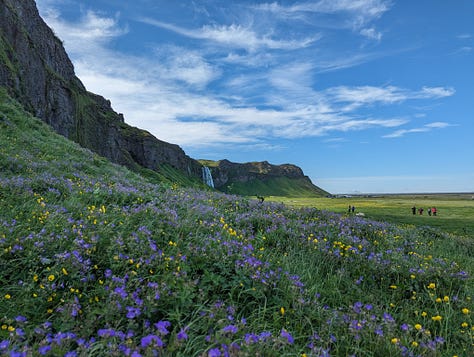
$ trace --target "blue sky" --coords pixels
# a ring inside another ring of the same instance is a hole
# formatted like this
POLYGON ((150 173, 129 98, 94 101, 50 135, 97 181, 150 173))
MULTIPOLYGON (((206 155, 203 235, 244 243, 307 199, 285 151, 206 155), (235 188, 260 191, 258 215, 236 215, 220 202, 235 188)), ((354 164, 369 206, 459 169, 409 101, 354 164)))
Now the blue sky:
POLYGON ((80 78, 89 90, 110 99, 115 110, 124 114, 127 123, 148 130, 159 139, 178 144, 193 158, 245 162, 266 160, 274 164, 293 163, 301 167, 314 183, 332 193, 474 192, 474 0, 336 0, 294 1, 143 0, 125 1, 99 0, 36 0, 40 14, 62 40, 80 78))

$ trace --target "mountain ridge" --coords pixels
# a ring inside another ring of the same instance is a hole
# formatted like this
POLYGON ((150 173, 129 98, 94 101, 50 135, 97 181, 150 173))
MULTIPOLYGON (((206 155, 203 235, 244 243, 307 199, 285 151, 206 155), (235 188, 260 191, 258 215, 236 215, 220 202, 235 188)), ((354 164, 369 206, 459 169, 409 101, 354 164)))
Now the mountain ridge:
POLYGON ((328 195, 328 193, 313 184, 308 176, 304 175, 303 171, 300 167, 289 163, 277 165, 270 164, 268 161, 257 162, 237 163, 224 159, 219 161, 205 160, 197 160, 201 163, 209 168, 211 172, 215 188, 227 193, 238 193, 248 195, 270 195, 274 196, 283 195, 296 196, 313 195, 328 195), (283 178, 288 179, 282 181, 283 178))

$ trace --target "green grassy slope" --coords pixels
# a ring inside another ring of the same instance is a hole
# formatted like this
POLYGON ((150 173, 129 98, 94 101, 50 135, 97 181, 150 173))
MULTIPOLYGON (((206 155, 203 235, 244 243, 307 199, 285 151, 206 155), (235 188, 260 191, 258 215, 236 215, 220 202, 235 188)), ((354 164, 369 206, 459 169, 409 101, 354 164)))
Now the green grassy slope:
MULTIPOLYGON (((108 160, 101 157, 86 150, 81 150, 78 146, 59 136, 56 136, 52 129, 37 119, 24 120, 25 117, 30 117, 27 113, 22 111, 21 107, 9 97, 4 89, 0 87, 0 100, 2 103, 2 110, 4 118, 8 118, 10 113, 14 113, 13 118, 19 118, 14 124, 17 133, 10 144, 21 147, 25 150, 34 147, 44 152, 46 156, 56 156, 66 158, 71 156, 71 161, 78 152, 87 152, 88 158, 84 165, 92 164, 92 168, 97 165, 99 169, 105 166, 109 167, 108 170, 114 170, 119 166, 110 165, 108 160), (17 135, 20 131, 21 135, 17 135), (21 143, 17 142, 21 139, 21 143)), ((183 174, 178 170, 166 164, 159 167, 159 171, 153 171, 136 165, 134 169, 141 175, 141 178, 145 178, 151 182, 158 183, 191 187, 198 187, 204 189, 205 185, 198 180, 193 179, 183 174)), ((10 119, 4 119, 2 123, 5 135, 12 127, 9 126, 10 119)), ((3 145, 7 145, 6 141, 3 145)))
POLYGON ((109 162, 56 134, 42 122, 32 118, 0 90, 0 355, 13 356, 225 356, 353 356, 468 356, 472 350, 474 334, 473 303, 474 243, 470 240, 425 230, 403 229, 388 224, 311 209, 297 209, 265 201, 261 203, 241 197, 153 182, 157 177, 146 178, 109 162))
POLYGON ((271 178, 264 180, 255 179, 244 183, 242 182, 236 182, 227 186, 222 189, 223 192, 247 196, 254 196, 258 195, 263 196, 275 196, 298 197, 314 197, 323 196, 328 193, 313 185, 305 179, 282 177, 277 177, 275 178, 271 178))

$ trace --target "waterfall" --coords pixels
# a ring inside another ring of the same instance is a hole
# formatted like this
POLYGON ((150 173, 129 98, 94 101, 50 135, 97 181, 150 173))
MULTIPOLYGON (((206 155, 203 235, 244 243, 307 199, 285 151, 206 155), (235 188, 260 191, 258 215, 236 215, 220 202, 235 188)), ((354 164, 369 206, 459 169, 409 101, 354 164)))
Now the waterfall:
POLYGON ((210 169, 206 166, 203 166, 202 169, 202 174, 203 182, 210 187, 214 188, 214 184, 210 169))

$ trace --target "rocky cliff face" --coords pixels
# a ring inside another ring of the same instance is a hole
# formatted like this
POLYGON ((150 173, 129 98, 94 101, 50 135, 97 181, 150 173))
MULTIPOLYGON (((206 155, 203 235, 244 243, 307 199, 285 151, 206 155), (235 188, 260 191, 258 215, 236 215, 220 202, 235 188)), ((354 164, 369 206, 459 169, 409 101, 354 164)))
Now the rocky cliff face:
POLYGON ((293 179, 306 179, 310 181, 308 177, 304 175, 303 171, 297 166, 291 164, 273 165, 265 161, 261 162, 239 163, 234 163, 228 160, 221 160, 217 162, 206 161, 211 168, 212 175, 215 187, 219 189, 233 183, 246 183, 256 179, 265 181, 272 178, 281 177, 285 177, 293 179))
POLYGON ((329 193, 316 186, 310 180, 299 167, 291 164, 273 165, 266 161, 260 162, 238 163, 231 162, 227 160, 216 161, 206 160, 200 160, 201 163, 209 168, 213 179, 214 187, 221 191, 234 194, 238 194, 246 196, 278 196, 297 197, 324 196, 329 193))
POLYGON ((61 42, 40 17, 34 0, 0 0, 0 85, 6 87, 9 93, 23 104, 27 110, 53 127, 55 131, 68 138, 117 163, 133 168, 137 165, 158 171, 161 164, 169 164, 189 176, 200 177, 201 164, 187 156, 179 146, 160 141, 147 132, 127 125, 122 115, 115 112, 111 107, 111 103, 102 97, 86 91, 85 87, 75 75, 73 66, 61 42))

